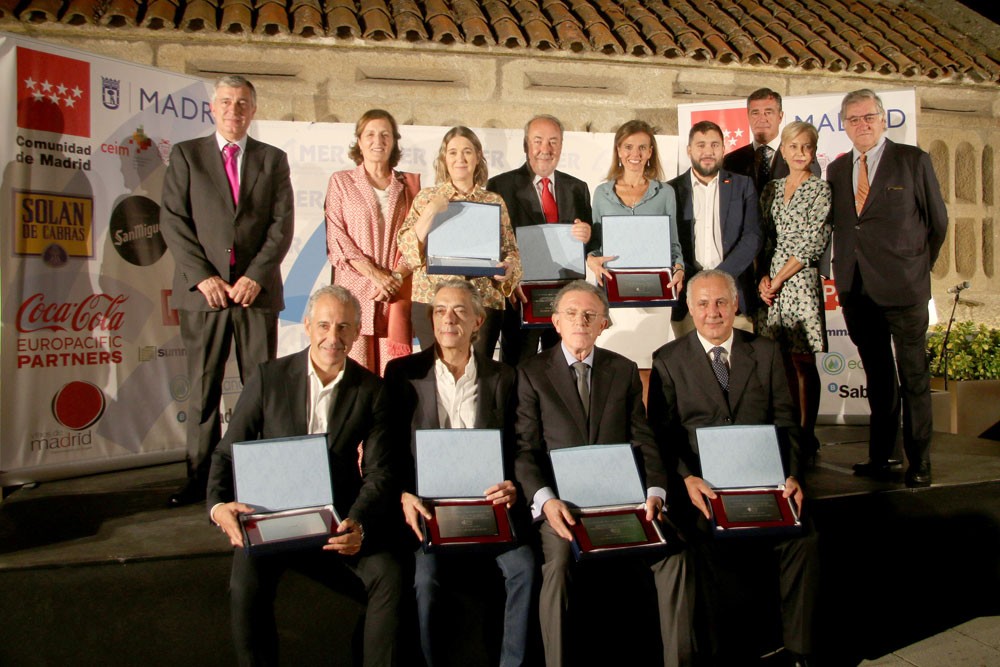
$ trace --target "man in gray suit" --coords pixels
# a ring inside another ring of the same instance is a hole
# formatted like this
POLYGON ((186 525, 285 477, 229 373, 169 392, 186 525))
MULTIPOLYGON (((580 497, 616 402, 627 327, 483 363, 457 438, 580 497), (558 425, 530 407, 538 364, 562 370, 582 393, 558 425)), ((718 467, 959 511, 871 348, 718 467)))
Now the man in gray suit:
POLYGON ((832 162, 827 171, 833 197, 831 213, 834 230, 834 277, 850 338, 858 349, 866 374, 870 410, 869 459, 854 466, 855 474, 883 478, 890 470, 902 412, 904 449, 908 464, 905 479, 907 486, 928 486, 931 482, 930 447, 932 420, 929 371, 925 350, 931 270, 947 235, 948 217, 929 155, 917 147, 898 144, 884 137, 886 116, 882 101, 872 90, 862 89, 849 93, 842 102, 841 120, 854 148, 832 162))
POLYGON ((181 336, 185 347, 191 388, 187 424, 187 483, 169 499, 172 507, 203 500, 211 456, 220 438, 220 404, 225 368, 233 339, 242 381, 246 381, 246 371, 277 355, 277 315, 284 307, 280 266, 293 238, 293 198, 286 153, 246 136, 256 110, 256 92, 250 81, 240 76, 228 76, 217 80, 210 108, 218 130, 213 135, 179 143, 173 149, 164 181, 160 221, 162 233, 176 264, 171 298, 180 315, 181 336))

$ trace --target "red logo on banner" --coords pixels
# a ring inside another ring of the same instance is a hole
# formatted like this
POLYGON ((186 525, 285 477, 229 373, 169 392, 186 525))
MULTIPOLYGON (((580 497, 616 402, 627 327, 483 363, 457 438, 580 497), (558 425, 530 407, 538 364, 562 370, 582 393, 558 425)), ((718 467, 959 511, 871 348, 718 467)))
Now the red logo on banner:
POLYGON ((79 302, 63 302, 47 303, 43 293, 36 293, 23 301, 17 312, 16 327, 19 333, 29 333, 41 331, 118 331, 124 323, 124 312, 120 309, 129 297, 119 294, 114 296, 103 293, 90 295, 79 302))
POLYGON ((722 128, 725 146, 725 152, 729 153, 750 143, 752 138, 748 128, 747 112, 744 107, 726 109, 693 111, 691 117, 692 125, 705 120, 714 122, 722 128))
POLYGON ((834 280, 830 279, 824 279, 823 281, 824 303, 826 312, 836 310, 840 307, 838 293, 836 289, 834 280))
POLYGON ((82 381, 74 381, 63 386, 54 396, 52 402, 52 412, 57 421, 63 426, 72 430, 82 430, 90 427, 102 416, 106 406, 106 401, 103 393, 98 387, 91 383, 82 381))
POLYGON ((90 63, 53 54, 21 47, 17 47, 17 126, 24 129, 38 130, 90 138, 90 63))

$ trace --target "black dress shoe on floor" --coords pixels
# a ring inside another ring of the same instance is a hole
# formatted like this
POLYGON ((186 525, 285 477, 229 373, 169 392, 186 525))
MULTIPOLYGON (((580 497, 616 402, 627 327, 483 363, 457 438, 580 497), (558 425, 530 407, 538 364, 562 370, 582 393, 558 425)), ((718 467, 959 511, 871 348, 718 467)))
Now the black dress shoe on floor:
POLYGON ((907 487, 914 488, 930 487, 932 479, 930 462, 922 462, 914 466, 910 466, 905 475, 905 482, 907 487))
POLYGON ((884 463, 874 462, 870 460, 854 464, 853 469, 855 475, 865 477, 869 477, 875 479, 889 479, 893 470, 898 468, 901 464, 900 460, 890 459, 884 463))
POLYGON ((175 508, 189 505, 205 501, 206 495, 205 484, 195 480, 188 480, 178 491, 170 496, 168 503, 169 507, 175 508))

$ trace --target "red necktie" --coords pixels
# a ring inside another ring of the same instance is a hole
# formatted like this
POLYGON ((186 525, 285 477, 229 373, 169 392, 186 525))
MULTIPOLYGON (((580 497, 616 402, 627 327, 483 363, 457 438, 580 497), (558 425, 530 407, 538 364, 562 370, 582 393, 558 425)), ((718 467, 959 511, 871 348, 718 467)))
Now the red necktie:
POLYGON ((545 219, 547 223, 555 223, 559 221, 558 208, 550 188, 550 179, 546 177, 540 180, 542 188, 541 195, 542 207, 545 219))
MULTIPOLYGON (((238 205, 239 197, 239 177, 237 157, 240 150, 239 144, 229 143, 223 149, 225 170, 228 178, 234 203, 234 205, 238 205)), ((234 266, 236 262, 235 257, 235 248, 233 248, 230 257, 230 266, 234 266)))

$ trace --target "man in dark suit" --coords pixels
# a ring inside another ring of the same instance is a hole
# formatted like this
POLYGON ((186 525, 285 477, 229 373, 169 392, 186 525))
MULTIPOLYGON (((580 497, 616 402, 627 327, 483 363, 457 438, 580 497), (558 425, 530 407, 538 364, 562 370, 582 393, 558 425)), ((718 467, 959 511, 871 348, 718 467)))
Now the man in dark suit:
MULTIPOLYGON (((809 527, 803 537, 776 540, 712 542, 708 500, 717 496, 702 478, 696 429, 710 426, 774 424, 779 430, 787 476, 784 495, 801 508, 804 494, 799 481, 799 426, 779 347, 773 340, 733 329, 738 289, 731 275, 721 270, 706 270, 693 277, 687 284, 687 299, 696 330, 654 352, 648 398, 649 421, 664 459, 672 462, 686 492, 671 495, 685 536, 709 565, 707 580, 713 631, 724 633, 739 620, 719 618, 721 589, 713 583, 719 579, 719 571, 739 562, 746 549, 763 547, 772 550, 780 568, 780 585, 785 648, 794 654, 795 664, 803 664, 812 649, 812 630, 817 582, 818 553, 815 533, 809 527), (721 378, 713 366, 716 354, 725 370, 721 378)), ((748 656, 732 655, 739 648, 724 639, 711 642, 719 660, 741 664, 748 656)))
MULTIPOLYGON (((702 269, 718 269, 733 275, 739 290, 739 307, 741 315, 736 322, 737 328, 753 331, 752 316, 758 304, 753 262, 762 245, 759 217, 758 195, 749 177, 719 168, 724 152, 724 139, 721 128, 711 121, 701 121, 690 128, 687 150, 692 167, 669 182, 677 194, 678 231, 687 269, 686 275, 688 280, 702 269)), ((671 319, 675 337, 681 337, 693 329, 685 298, 686 292, 682 291, 679 304, 672 309, 671 319)))
MULTIPOLYGON (((567 504, 554 493, 555 484, 547 452, 561 448, 595 444, 631 443, 643 462, 641 470, 647 489, 646 520, 663 519, 667 475, 643 412, 642 389, 636 364, 622 356, 595 346, 596 339, 609 324, 607 298, 603 291, 584 281, 575 281, 562 289, 555 299, 553 321, 562 343, 523 362, 518 369, 517 439, 518 449, 515 470, 534 515, 539 521, 544 563, 539 609, 547 666, 556 667, 563 664, 567 634, 563 620, 571 597, 572 537, 570 526, 576 522, 567 504)), ((649 564, 656 585, 665 665, 689 664, 692 658, 691 629, 693 597, 693 585, 685 551, 654 556, 649 564)))
MULTIPOLYGON (((747 97, 747 113, 750 132, 752 136, 752 142, 724 156, 722 165, 723 169, 747 176, 753 181, 756 191, 760 194, 769 180, 787 177, 789 173, 788 165, 779 151, 781 126, 783 119, 782 99, 779 93, 768 88, 760 88, 747 97)), ((819 164, 815 161, 809 166, 813 174, 820 178, 821 172, 819 164)))
MULTIPOLYGON (((472 344, 486 316, 480 294, 470 282, 458 279, 437 283, 431 306, 436 345, 416 354, 391 361, 386 369, 386 382, 395 414, 394 421, 404 433, 395 438, 401 451, 402 504, 404 517, 418 539, 424 540, 419 515, 430 521, 432 514, 415 492, 416 431, 424 429, 458 428, 501 429, 507 470, 512 464, 514 443, 513 410, 515 372, 507 365, 474 353, 472 344)), ((500 666, 508 667, 524 664, 535 575, 535 559, 530 545, 522 544, 508 547, 494 557, 505 578, 506 598, 500 666)), ((447 642, 448 632, 440 628, 438 602, 441 589, 440 567, 469 556, 425 553, 419 548, 416 553, 415 584, 421 645, 427 667, 449 663, 448 656, 454 656, 454 642, 447 642)), ((485 498, 495 504, 506 504, 511 511, 519 534, 526 535, 529 522, 526 506, 514 483, 508 478, 484 490, 485 498)))
MULTIPOLYGON (((591 239, 591 201, 588 186, 584 181, 556 169, 560 159, 564 132, 562 124, 555 116, 537 115, 525 124, 523 145, 527 161, 520 168, 492 177, 487 184, 487 189, 500 195, 505 201, 515 233, 519 227, 550 223, 574 223, 574 237, 585 244, 591 239)), ((515 367, 520 360, 537 353, 540 341, 543 349, 548 349, 558 342, 559 336, 552 329, 521 329, 521 304, 527 301, 522 290, 518 287, 506 306, 501 333, 501 346, 502 360, 515 367)))
POLYGON ((902 411, 903 445, 908 465, 904 481, 910 486, 928 486, 931 481, 930 450, 932 423, 929 371, 925 351, 930 291, 930 272, 947 234, 948 216, 928 154, 916 147, 898 144, 885 137, 886 119, 883 103, 873 91, 864 89, 849 93, 842 102, 841 119, 854 148, 831 163, 827 171, 833 198, 831 214, 834 228, 834 278, 851 341, 857 346, 866 374, 870 410, 869 459, 854 466, 858 475, 885 477, 891 467, 890 456, 894 451, 902 411))
POLYGON ((277 348, 277 314, 284 308, 280 265, 292 241, 293 205, 289 169, 285 152, 246 136, 256 109, 256 95, 252 83, 239 75, 218 79, 210 108, 218 130, 213 135, 179 143, 173 149, 164 181, 160 222, 162 233, 176 264, 171 300, 178 310, 191 387, 187 424, 187 484, 169 499, 173 507, 203 500, 211 455, 220 438, 220 404, 225 368, 233 339, 242 381, 246 381, 246 371, 259 363, 274 358, 277 348))
POLYGON ((388 550, 394 535, 398 488, 391 475, 390 452, 385 432, 389 408, 382 381, 346 356, 359 333, 360 308, 354 296, 342 286, 326 286, 313 293, 306 307, 305 326, 311 345, 304 351, 261 364, 242 391, 226 434, 213 455, 208 488, 209 515, 235 546, 230 584, 232 632, 240 665, 278 665, 278 636, 273 607, 280 576, 291 567, 325 583, 349 576, 360 578, 369 596, 364 631, 364 665, 394 665, 401 581, 399 561, 388 550), (244 551, 238 516, 254 509, 235 500, 232 455, 233 442, 282 437, 326 433, 335 508, 343 519, 333 537, 320 549, 290 551, 269 555, 252 555, 244 551), (359 471, 358 444, 363 442, 363 454, 359 471))

